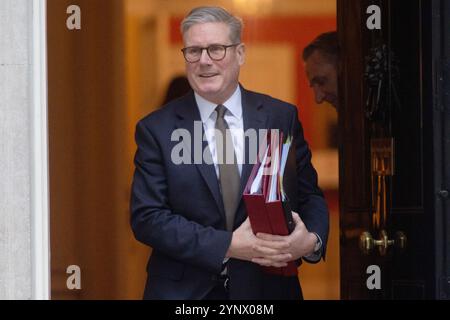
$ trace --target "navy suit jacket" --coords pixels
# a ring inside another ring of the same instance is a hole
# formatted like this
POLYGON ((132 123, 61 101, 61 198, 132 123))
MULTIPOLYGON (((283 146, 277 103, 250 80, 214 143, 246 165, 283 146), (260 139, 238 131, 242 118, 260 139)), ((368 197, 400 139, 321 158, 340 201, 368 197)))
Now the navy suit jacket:
MULTIPOLYGON (((188 155, 191 163, 175 164, 171 158, 175 145, 180 146, 180 140, 171 141, 172 132, 176 129, 183 129, 191 134, 191 141, 183 141, 187 149, 194 150, 194 136, 194 122, 202 120, 192 91, 186 95, 170 103, 139 121, 136 128, 137 151, 135 157, 135 170, 132 187, 131 204, 131 226, 137 240, 153 248, 147 267, 148 277, 144 294, 144 299, 202 299, 215 284, 214 279, 221 271, 225 255, 231 241, 232 233, 226 230, 224 209, 214 165, 203 163, 194 165, 193 156, 188 155)), ((328 232, 328 210, 322 193, 317 184, 317 174, 311 163, 311 153, 304 138, 296 107, 268 96, 248 91, 241 87, 244 129, 278 129, 287 134, 292 132, 296 143, 298 193, 298 203, 291 204, 294 211, 298 212, 309 231, 315 232, 321 237, 325 254, 328 232)), ((297 277, 276 276, 264 273, 258 264, 231 258, 228 263, 230 299, 301 299, 301 290, 297 277)), ((242 200, 235 215, 234 230, 248 217, 242 200)), ((241 194, 248 179, 253 165, 247 161, 242 167, 241 182, 241 194)), ((206 141, 201 141, 202 150, 209 150, 206 141)))

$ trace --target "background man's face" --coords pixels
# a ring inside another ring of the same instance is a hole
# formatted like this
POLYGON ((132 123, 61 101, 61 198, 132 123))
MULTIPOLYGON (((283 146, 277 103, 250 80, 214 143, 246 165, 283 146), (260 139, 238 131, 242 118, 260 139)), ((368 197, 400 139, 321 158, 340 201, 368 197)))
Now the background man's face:
MULTIPOLYGON (((215 61, 210 58, 205 49, 202 53, 200 61, 193 63, 185 62, 187 76, 190 84, 194 91, 204 98, 212 102, 219 104, 223 103, 232 95, 238 84, 240 66, 244 63, 245 53, 245 49, 243 44, 236 47, 231 47, 226 50, 226 55, 224 59, 219 61, 215 61)), ((231 44, 229 27, 223 23, 203 23, 194 25, 187 30, 184 35, 184 43, 185 47, 195 46, 204 47, 214 44, 227 45, 231 44)))
POLYGON ((305 64, 306 73, 311 87, 314 91, 316 104, 319 104, 326 100, 336 108, 338 103, 337 84, 337 72, 335 64, 327 57, 319 51, 317 50, 306 59, 305 64))

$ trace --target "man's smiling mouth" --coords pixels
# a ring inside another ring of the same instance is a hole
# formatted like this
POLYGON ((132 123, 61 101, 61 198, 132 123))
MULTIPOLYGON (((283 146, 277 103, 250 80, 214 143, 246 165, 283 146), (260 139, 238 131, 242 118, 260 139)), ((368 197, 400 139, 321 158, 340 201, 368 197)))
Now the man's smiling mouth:
POLYGON ((209 78, 219 75, 216 73, 206 73, 204 74, 200 74, 199 77, 204 78, 209 78))

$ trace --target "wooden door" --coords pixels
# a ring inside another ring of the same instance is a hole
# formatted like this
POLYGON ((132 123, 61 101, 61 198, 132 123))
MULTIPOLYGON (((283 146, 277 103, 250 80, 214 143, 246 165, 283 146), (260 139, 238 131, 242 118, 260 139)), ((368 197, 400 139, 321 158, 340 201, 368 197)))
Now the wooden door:
POLYGON ((449 185, 448 164, 448 109, 448 73, 440 70, 445 66, 443 58, 448 57, 448 42, 442 41, 446 37, 445 12, 448 18, 448 5, 441 1, 350 1, 338 0, 337 7, 339 40, 341 49, 339 128, 340 150, 340 211, 341 295, 342 299, 431 299, 448 295, 448 254, 445 250, 449 228, 448 189, 449 185), (369 30, 366 21, 374 12, 367 13, 367 8, 374 4, 380 9, 381 29, 369 30))

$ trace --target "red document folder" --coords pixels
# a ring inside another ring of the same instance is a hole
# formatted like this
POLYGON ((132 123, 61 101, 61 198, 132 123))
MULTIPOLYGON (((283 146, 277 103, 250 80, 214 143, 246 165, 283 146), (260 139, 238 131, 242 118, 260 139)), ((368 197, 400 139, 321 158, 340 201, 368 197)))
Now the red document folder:
MULTIPOLYGON (((285 202, 283 203, 282 198, 280 180, 280 168, 282 141, 282 135, 280 135, 280 140, 274 144, 272 138, 268 139, 269 143, 266 149, 266 155, 261 162, 256 163, 253 168, 250 176, 244 191, 243 198, 254 234, 259 232, 278 235, 288 235, 293 228, 293 223, 289 205, 285 202), (260 187, 252 192, 251 188, 255 180, 260 182, 260 187), (260 171, 264 168, 267 168, 262 176, 260 171), (270 163, 270 161, 276 161, 277 163, 270 163)), ((297 266, 295 261, 290 261, 286 267, 276 268, 278 267, 264 267, 265 271, 269 273, 288 276, 297 276, 297 266)), ((296 148, 292 143, 292 148, 296 148)))

